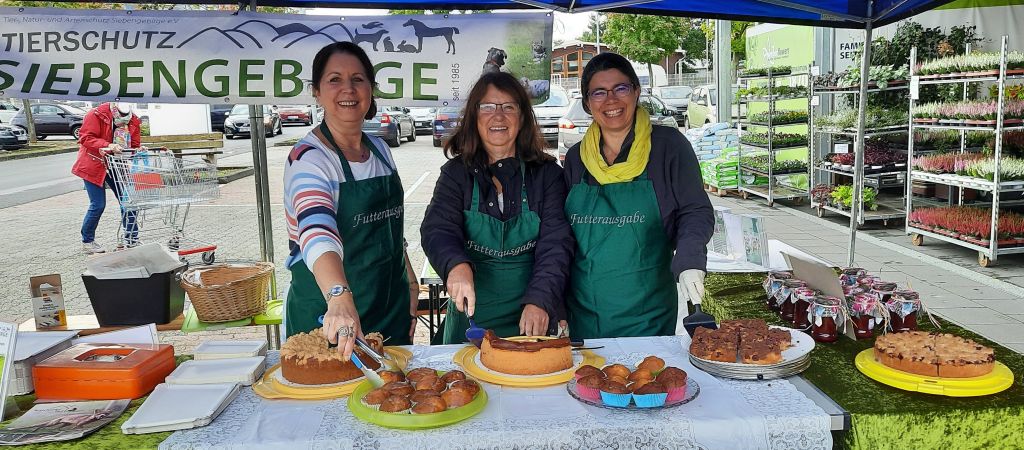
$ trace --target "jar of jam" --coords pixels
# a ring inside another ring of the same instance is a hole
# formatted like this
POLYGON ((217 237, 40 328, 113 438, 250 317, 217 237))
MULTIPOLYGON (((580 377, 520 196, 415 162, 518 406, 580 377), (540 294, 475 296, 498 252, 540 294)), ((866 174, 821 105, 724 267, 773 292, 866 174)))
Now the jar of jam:
POLYGON ((875 295, 881 302, 885 303, 889 301, 893 293, 897 287, 896 283, 881 281, 879 281, 872 284, 870 292, 875 295))
POLYGON ((881 302, 874 294, 866 293, 862 293, 855 296, 850 304, 850 314, 854 327, 854 333, 857 339, 869 339, 873 337, 874 329, 879 319, 876 315, 881 302))
POLYGON ((805 329, 809 327, 810 322, 808 318, 808 311, 816 296, 817 296, 817 292, 810 288, 807 287, 797 288, 795 293, 796 299, 793 315, 793 325, 798 329, 805 329))
POLYGON ((857 286, 861 287, 869 290, 877 282, 881 281, 879 277, 870 275, 865 275, 857 278, 857 286))
POLYGON ((890 315, 890 326, 893 332, 912 331, 917 329, 917 314, 921 309, 921 303, 919 293, 909 290, 897 290, 893 292, 889 301, 885 303, 890 315))
POLYGON ((766 305, 768 309, 778 311, 777 303, 775 299, 777 294, 782 287, 783 281, 792 279, 792 271, 770 271, 765 281, 766 297, 766 305))
POLYGON ((840 276, 840 281, 843 286, 852 286, 857 284, 857 279, 862 276, 866 275, 866 271, 862 268, 851 267, 843 269, 840 276))
POLYGON ((813 302, 809 311, 809 316, 812 326, 811 337, 818 342, 835 342, 839 338, 838 329, 838 324, 844 323, 845 319, 843 312, 842 300, 835 297, 827 296, 817 296, 813 302))
POLYGON ((793 317, 796 298, 795 294, 797 289, 806 287, 806 283, 800 280, 790 279, 783 282, 783 286, 780 290, 779 294, 776 298, 778 303, 778 307, 781 314, 782 319, 793 323, 793 317))

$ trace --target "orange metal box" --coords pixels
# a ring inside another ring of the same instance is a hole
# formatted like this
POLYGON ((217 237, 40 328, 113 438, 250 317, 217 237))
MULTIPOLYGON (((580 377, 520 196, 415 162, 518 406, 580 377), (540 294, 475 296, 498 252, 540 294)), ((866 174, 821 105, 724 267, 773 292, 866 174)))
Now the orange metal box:
POLYGON ((59 353, 33 366, 33 378, 37 398, 60 400, 88 400, 135 399, 146 395, 165 379, 175 368, 174 350, 171 345, 125 344, 78 344, 59 353))

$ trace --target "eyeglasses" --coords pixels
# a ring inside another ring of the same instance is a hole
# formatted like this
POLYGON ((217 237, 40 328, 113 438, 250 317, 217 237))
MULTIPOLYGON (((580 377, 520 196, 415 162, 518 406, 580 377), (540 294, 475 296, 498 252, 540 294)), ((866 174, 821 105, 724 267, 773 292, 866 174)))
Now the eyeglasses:
POLYGON ((589 97, 591 101, 600 102, 607 100, 610 92, 617 98, 623 98, 629 96, 633 91, 635 87, 629 83, 622 83, 615 86, 610 90, 604 89, 595 89, 589 92, 589 97))
POLYGON ((482 114, 494 114, 498 112, 506 114, 517 114, 519 111, 519 105, 514 102, 510 102, 506 103, 479 103, 479 112, 482 114))

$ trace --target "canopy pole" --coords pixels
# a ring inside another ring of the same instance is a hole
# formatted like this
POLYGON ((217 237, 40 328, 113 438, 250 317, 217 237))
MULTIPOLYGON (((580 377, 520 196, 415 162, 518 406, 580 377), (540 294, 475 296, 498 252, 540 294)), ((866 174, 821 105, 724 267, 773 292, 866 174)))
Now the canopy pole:
POLYGON ((720 123, 732 123, 732 105, 733 95, 732 88, 734 71, 731 48, 731 21, 725 20, 715 20, 715 52, 713 74, 717 88, 715 101, 717 118, 720 123))
MULTIPOLYGON (((257 214, 261 257, 262 261, 274 263, 273 241, 270 208, 266 137, 263 113, 263 105, 249 105, 250 127, 250 140, 253 153, 254 177, 257 200, 257 214)), ((277 298, 276 276, 272 276, 271 281, 271 298, 277 298)), ((257 0, 250 0, 250 11, 255 12, 257 7, 257 0)))
MULTIPOLYGON (((869 20, 865 26, 865 42, 863 47, 858 102, 858 114, 856 139, 854 145, 855 153, 854 176, 853 182, 854 186, 853 197, 851 203, 849 252, 847 262, 847 267, 853 267, 855 259, 856 241, 857 230, 862 212, 863 204, 862 200, 864 179, 865 124, 866 118, 868 81, 871 57, 871 47, 873 27, 873 23, 869 20)), ((868 3, 869 16, 871 12, 871 3, 868 3)))

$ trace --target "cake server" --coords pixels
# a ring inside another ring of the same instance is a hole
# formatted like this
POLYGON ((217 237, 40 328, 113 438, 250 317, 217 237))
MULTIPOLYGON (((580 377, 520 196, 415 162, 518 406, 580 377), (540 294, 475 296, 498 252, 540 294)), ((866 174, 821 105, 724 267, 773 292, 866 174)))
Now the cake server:
POLYGON ((713 330, 718 328, 714 317, 702 311, 701 304, 702 298, 692 298, 691 300, 694 306, 694 312, 683 319, 683 325, 687 333, 692 337, 698 327, 705 327, 713 330))
POLYGON ((472 343, 478 348, 480 348, 485 334, 485 330, 481 328, 477 327, 472 317, 467 314, 467 316, 470 326, 466 331, 465 335, 468 341, 472 343))

